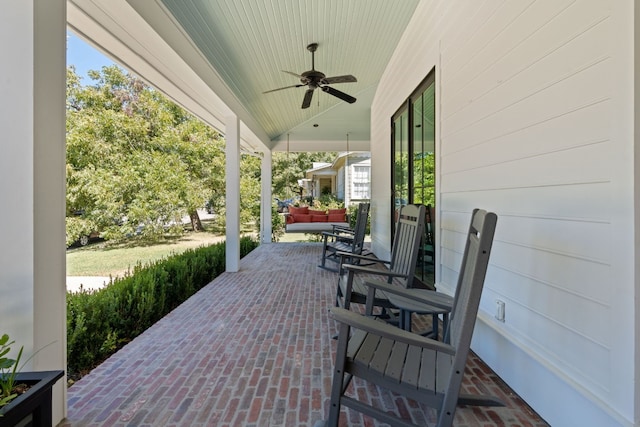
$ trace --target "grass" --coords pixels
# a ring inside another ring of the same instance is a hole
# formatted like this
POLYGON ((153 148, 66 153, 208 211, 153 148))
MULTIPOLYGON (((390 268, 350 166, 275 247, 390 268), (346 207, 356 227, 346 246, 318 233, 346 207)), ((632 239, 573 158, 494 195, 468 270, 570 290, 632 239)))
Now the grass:
MULTIPOLYGON (((67 266, 67 276, 88 276, 121 277, 139 263, 146 264, 172 255, 181 253, 188 249, 211 245, 225 239, 224 230, 217 230, 208 224, 204 226, 208 231, 196 233, 188 232, 182 236, 170 238, 154 243, 144 243, 137 240, 128 241, 118 244, 103 241, 83 247, 69 249, 66 256, 67 266)), ((301 233, 286 233, 279 242, 304 242, 313 241, 314 236, 301 233)), ((249 228, 242 232, 252 232, 249 228)))
POLYGON ((312 234, 298 233, 284 233, 280 238, 278 242, 281 243, 304 242, 319 242, 323 240, 320 234, 316 234, 310 233, 312 234))
POLYGON ((206 246, 226 239, 223 235, 206 232, 195 233, 191 232, 179 237, 167 238, 154 244, 148 243, 142 244, 136 240, 119 244, 111 244, 105 242, 89 245, 85 247, 71 249, 67 251, 67 276, 121 276, 137 264, 146 264, 172 255, 181 253, 188 249, 196 248, 202 246, 206 246))

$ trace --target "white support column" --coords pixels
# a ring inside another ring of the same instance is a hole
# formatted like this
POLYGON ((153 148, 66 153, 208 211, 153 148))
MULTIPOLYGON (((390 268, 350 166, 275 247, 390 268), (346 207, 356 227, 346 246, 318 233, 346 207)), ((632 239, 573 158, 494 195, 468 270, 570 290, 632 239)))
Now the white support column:
POLYGON ((226 272, 237 272, 239 269, 240 253, 240 247, 239 243, 240 235, 240 122, 237 116, 228 116, 226 119, 226 129, 225 133, 226 149, 226 272))
POLYGON ((352 179, 351 168, 348 155, 347 156, 345 166, 344 198, 345 208, 349 206, 351 202, 352 188, 352 179))
POLYGON ((265 150, 262 157, 261 168, 261 243, 268 243, 272 242, 272 152, 269 150, 265 150))
MULTIPOLYGON (((3 44, 3 63, 8 66, 0 67, 0 127, 4 136, 0 149, 0 198, 3 208, 0 212, 0 296, 1 333, 9 333, 18 346, 24 346, 25 359, 39 349, 45 348, 26 365, 25 370, 43 370, 66 369, 65 207, 65 99, 66 59, 66 0, 10 0, 0 3, 0 37, 7 42, 3 44)), ((58 424, 66 415, 66 381, 61 379, 53 389, 53 425, 58 424)))

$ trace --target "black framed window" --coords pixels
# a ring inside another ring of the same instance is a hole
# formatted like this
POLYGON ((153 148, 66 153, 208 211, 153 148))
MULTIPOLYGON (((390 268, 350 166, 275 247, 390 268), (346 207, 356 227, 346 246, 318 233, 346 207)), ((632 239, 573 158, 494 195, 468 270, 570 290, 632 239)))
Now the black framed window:
POLYGON ((433 222, 433 214, 435 206, 435 186, 436 168, 435 145, 435 69, 420 84, 392 117, 392 137, 391 145, 393 209, 392 222, 392 235, 397 213, 401 206, 408 204, 422 204, 430 207, 426 220, 426 228, 416 270, 416 277, 422 285, 433 289, 435 281, 435 248, 433 222))

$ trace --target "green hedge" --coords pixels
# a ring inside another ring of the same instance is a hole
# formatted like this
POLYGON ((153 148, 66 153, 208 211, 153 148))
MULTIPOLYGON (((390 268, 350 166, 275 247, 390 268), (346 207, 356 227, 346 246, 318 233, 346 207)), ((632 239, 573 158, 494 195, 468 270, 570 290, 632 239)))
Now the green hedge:
MULTIPOLYGON (((131 274, 121 278, 117 278, 104 288, 97 290, 87 290, 67 293, 67 364, 69 372, 81 373, 91 369, 167 314, 225 270, 225 243, 221 242, 207 247, 189 250, 177 255, 144 266, 140 265, 136 266, 131 274)), ((241 258, 258 246, 258 242, 245 236, 240 242, 241 258)))
MULTIPOLYGON (((357 220, 359 204, 352 204, 347 208, 347 212, 349 216, 349 220, 350 226, 354 230, 356 225, 357 220)), ((370 230, 371 222, 369 219, 366 226, 365 233, 366 235, 370 235, 370 230)))

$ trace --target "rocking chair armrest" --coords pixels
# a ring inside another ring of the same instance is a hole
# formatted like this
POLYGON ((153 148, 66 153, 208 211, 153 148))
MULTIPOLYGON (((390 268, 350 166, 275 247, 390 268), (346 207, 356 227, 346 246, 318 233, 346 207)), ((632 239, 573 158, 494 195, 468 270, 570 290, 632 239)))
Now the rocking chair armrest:
POLYGON ((379 259, 371 256, 372 255, 366 255, 354 254, 349 252, 341 251, 337 251, 336 254, 337 256, 350 258, 351 259, 356 259, 373 263, 390 264, 390 261, 386 260, 379 259))
POLYGON ((381 276, 384 276, 388 278, 406 278, 407 276, 406 274, 395 272, 388 270, 382 270, 378 268, 373 268, 365 266, 353 264, 343 264, 341 267, 348 271, 352 271, 355 273, 364 273, 381 276))
MULTIPOLYGON (((416 303, 423 304, 443 310, 447 311, 451 311, 453 304, 453 298, 450 296, 443 293, 425 289, 408 288, 403 288, 398 286, 390 285, 384 282, 368 280, 363 283, 367 286, 379 290, 381 290, 389 294, 396 295, 411 300, 411 303, 416 303)), ((399 308, 403 308, 400 303, 399 308)))
POLYGON ((354 235, 355 233, 356 232, 352 229, 346 226, 338 225, 333 225, 333 233, 342 233, 354 235))
POLYGON ((375 335, 410 345, 445 353, 455 355, 456 349, 451 345, 415 334, 401 329, 384 322, 381 322, 354 312, 338 307, 330 307, 330 317, 339 322, 375 335))
POLYGON ((353 245, 355 236, 354 235, 335 233, 327 231, 323 231, 322 233, 323 251, 328 250, 334 253, 334 254, 338 252, 336 245, 341 245, 340 249, 345 250, 344 245, 353 245))
POLYGON ((331 237, 345 241, 347 240, 351 240, 351 241, 355 238, 351 235, 334 233, 326 231, 323 231, 322 234, 325 242, 330 237, 331 237))

